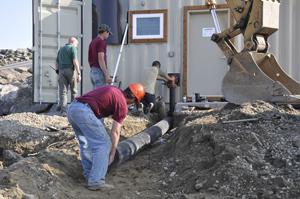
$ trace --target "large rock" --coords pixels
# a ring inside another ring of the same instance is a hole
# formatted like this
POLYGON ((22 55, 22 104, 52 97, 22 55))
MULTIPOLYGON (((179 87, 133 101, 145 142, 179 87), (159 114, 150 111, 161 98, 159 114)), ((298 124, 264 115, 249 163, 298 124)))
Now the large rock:
POLYGON ((39 113, 47 111, 50 107, 52 105, 48 104, 41 104, 33 103, 32 100, 32 89, 33 88, 24 86, 26 87, 20 86, 22 87, 18 87, 11 85, 4 85, 2 91, 0 86, 0 104, 1 108, 0 111, 0 115, 7 115, 12 113, 29 112, 39 113))
POLYGON ((51 105, 49 104, 41 104, 33 103, 33 99, 31 77, 31 73, 28 72, 28 68, 19 68, 17 73, 17 70, 0 70, 0 83, 8 83, 4 85, 0 85, 0 106, 2 107, 0 110, 0 115, 6 115, 11 113, 26 112, 32 112, 39 113, 47 111, 51 105))
POLYGON ((46 111, 50 109, 51 105, 52 104, 43 104, 33 103, 33 101, 32 96, 33 96, 31 87, 25 87, 20 87, 20 89, 18 91, 17 98, 15 99, 15 103, 12 104, 9 109, 9 113, 17 113, 26 112, 41 113, 46 111))
POLYGON ((18 154, 13 151, 9 150, 4 150, 3 153, 3 165, 7 167, 11 165, 16 162, 17 162, 22 159, 22 156, 18 154))
MULTIPOLYGON (((2 71, 0 66, 0 115, 7 115, 12 113, 27 112, 32 112, 39 113, 44 112, 49 110, 51 106, 50 104, 41 104, 33 103, 32 82, 32 65, 27 65, 29 66, 24 66, 12 69, 3 69, 2 71)), ((16 51, 4 50, 0 50, 1 54, 7 56, 5 57, 10 57, 14 55, 18 57, 23 56, 29 56, 31 52, 27 49, 19 49, 16 51)))
POLYGON ((0 115, 5 115, 10 113, 10 109, 12 105, 16 102, 17 97, 17 93, 19 89, 18 87, 11 85, 0 85, 0 104, 1 108, 0 111, 0 115))
POLYGON ((16 86, 12 85, 0 85, 0 100, 3 101, 7 102, 8 103, 13 103, 14 101, 17 97, 17 91, 20 89, 16 86))

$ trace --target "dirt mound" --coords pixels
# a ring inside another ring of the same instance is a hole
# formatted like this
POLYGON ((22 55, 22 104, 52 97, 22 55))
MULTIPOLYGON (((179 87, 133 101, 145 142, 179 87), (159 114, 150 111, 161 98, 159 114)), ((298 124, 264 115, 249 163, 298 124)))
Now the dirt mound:
MULTIPOLYGON (((71 128, 66 118, 53 115, 40 115, 33 113, 17 113, 0 118, 0 152, 0 161, 2 168, 0 166, 0 198, 79 198, 85 198, 90 192, 84 187, 85 183, 82 174, 81 165, 79 159, 79 148, 71 128), (78 192, 83 194, 78 197, 78 192), (6 157, 8 152, 10 157, 6 157)), ((122 135, 123 139, 133 135, 147 127, 150 123, 148 120, 131 116, 127 116, 122 127, 122 135)), ((108 129, 112 123, 112 119, 109 118, 104 121, 108 129)), ((95 196, 99 194, 95 193, 95 196)))
POLYGON ((164 170, 159 172, 163 180, 162 185, 165 185, 167 194, 175 197, 184 196, 188 198, 232 198, 300 198, 300 153, 299 146, 300 113, 288 106, 279 107, 263 102, 258 102, 251 104, 245 104, 240 107, 226 108, 220 112, 210 112, 187 116, 185 120, 172 136, 171 141, 156 153, 156 160, 161 159, 164 170), (250 122, 245 122, 248 118, 250 122), (250 120, 254 118, 258 120, 250 120))

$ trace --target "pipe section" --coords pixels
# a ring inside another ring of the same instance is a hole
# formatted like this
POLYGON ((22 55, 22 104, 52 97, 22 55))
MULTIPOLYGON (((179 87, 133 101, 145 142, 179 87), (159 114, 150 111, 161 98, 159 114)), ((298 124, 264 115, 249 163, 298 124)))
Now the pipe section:
POLYGON ((169 116, 172 116, 173 112, 174 112, 176 103, 175 100, 176 93, 176 89, 175 87, 171 87, 170 89, 170 93, 169 100, 170 98, 169 111, 169 116))
POLYGON ((172 119, 173 118, 169 117, 164 118, 164 119, 152 126, 135 135, 134 136, 122 141, 118 144, 116 155, 116 157, 114 163, 118 165, 128 160, 141 150, 146 146, 156 141, 170 129, 172 119))

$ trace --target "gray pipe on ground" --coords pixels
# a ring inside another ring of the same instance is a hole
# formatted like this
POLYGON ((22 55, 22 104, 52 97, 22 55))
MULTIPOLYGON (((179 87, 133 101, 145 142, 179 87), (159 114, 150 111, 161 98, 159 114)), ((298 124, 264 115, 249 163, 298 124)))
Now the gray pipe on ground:
POLYGON ((152 126, 135 135, 134 136, 122 141, 118 144, 115 161, 114 160, 114 164, 120 164, 126 161, 132 157, 139 151, 146 146, 150 144, 151 144, 157 140, 168 131, 171 126, 171 122, 172 118, 170 117, 169 117, 164 118, 164 119, 152 126))

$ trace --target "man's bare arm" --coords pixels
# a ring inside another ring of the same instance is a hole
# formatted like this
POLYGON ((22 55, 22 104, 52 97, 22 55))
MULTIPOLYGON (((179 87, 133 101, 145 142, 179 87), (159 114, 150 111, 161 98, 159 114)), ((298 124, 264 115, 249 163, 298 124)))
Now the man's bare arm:
POLYGON ((76 74, 77 72, 77 82, 80 82, 81 80, 81 75, 80 68, 79 64, 78 59, 74 58, 76 59, 73 59, 73 64, 75 68, 76 74))
POLYGON ((115 155, 120 136, 121 128, 122 125, 119 123, 115 121, 113 121, 111 132, 111 138, 112 146, 111 151, 109 157, 109 164, 111 164, 113 162, 115 155))
POLYGON ((73 65, 75 66, 75 70, 79 76, 81 72, 80 73, 80 68, 78 60, 76 58, 74 59, 73 60, 73 65))
POLYGON ((110 79, 111 79, 109 74, 107 68, 105 61, 105 54, 103 52, 99 52, 101 53, 98 53, 98 62, 102 71, 103 71, 105 78, 107 83, 110 83, 110 79))
POLYGON ((167 82, 168 81, 172 81, 176 78, 173 76, 171 77, 167 75, 165 77, 163 76, 158 75, 157 78, 158 80, 162 80, 167 82))

